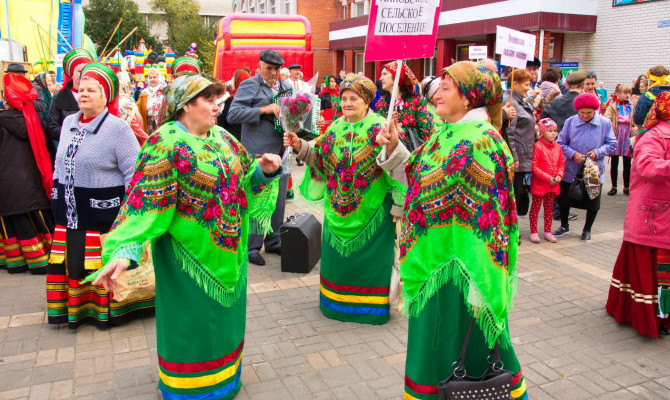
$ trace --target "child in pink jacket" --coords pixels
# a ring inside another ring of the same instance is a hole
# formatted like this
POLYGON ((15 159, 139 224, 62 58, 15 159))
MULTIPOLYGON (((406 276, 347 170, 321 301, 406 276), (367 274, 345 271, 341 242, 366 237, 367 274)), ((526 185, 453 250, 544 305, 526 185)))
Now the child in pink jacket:
POLYGON ((535 143, 532 162, 532 175, 531 186, 532 202, 529 215, 530 223, 530 240, 534 243, 540 243, 540 238, 538 232, 538 218, 541 206, 544 203, 544 238, 553 244, 558 240, 551 232, 553 206, 554 198, 560 191, 559 183, 562 179, 565 168, 565 162, 561 146, 555 142, 558 135, 556 123, 551 118, 546 118, 539 121, 538 127, 540 139, 535 143))

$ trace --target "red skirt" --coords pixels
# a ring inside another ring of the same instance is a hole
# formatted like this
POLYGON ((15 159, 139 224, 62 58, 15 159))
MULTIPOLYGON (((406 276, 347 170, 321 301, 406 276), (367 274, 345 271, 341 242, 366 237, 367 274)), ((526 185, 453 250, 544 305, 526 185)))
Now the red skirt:
POLYGON ((646 246, 624 241, 615 264, 610 286, 606 309, 618 322, 630 323, 640 334, 658 338, 659 327, 664 324, 670 329, 669 319, 657 318, 658 305, 657 248, 646 246))

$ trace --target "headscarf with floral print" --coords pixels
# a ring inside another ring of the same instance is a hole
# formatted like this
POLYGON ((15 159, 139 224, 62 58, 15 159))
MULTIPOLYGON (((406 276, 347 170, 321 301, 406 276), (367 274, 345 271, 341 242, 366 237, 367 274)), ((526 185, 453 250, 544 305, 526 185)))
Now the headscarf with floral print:
MULTIPOLYGON (((400 76, 398 84, 409 89, 413 93, 420 93, 419 81, 409 67, 404 63, 403 63, 401 67, 400 76)), ((392 62, 384 65, 381 69, 387 69, 392 75, 395 79, 397 68, 397 62, 392 62)))
POLYGON ((376 84, 366 77, 362 77, 356 74, 349 73, 340 85, 340 97, 345 90, 351 90, 363 98, 363 99, 369 106, 375 98, 377 91, 376 84))
POLYGON ((503 92, 500 80, 497 74, 482 65, 473 62, 465 61, 460 61, 442 70, 442 77, 449 75, 456 83, 462 93, 474 108, 483 107, 487 107, 490 122, 496 130, 500 131, 502 124, 502 98, 503 92))
POLYGON ((183 75, 178 77, 167 86, 164 90, 166 108, 164 117, 162 123, 173 120, 176 113, 186 105, 189 101, 197 96, 201 92, 214 83, 200 75, 183 75))
MULTIPOLYGON (((659 121, 670 121, 670 92, 660 92, 657 96, 647 116, 640 132, 642 134, 657 125, 659 121)), ((670 138, 670 134, 666 137, 670 138)))

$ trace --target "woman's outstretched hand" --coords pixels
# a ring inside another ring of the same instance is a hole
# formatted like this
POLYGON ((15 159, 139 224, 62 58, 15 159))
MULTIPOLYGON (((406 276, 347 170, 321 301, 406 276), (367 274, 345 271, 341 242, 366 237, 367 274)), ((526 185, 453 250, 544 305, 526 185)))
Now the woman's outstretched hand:
POLYGON ((395 124, 391 122, 391 129, 389 130, 387 123, 383 123, 379 133, 376 138, 377 143, 382 146, 386 145, 387 156, 389 156, 394 152, 397 147, 399 141, 397 132, 395 124))
POLYGON ((282 161, 280 156, 276 154, 266 153, 262 155, 259 161, 259 165, 264 173, 269 175, 274 173, 278 170, 281 165, 282 161))
POLYGON ((93 285, 97 285, 102 282, 103 287, 108 291, 115 289, 116 287, 115 281, 123 271, 127 270, 130 264, 130 260, 123 258, 118 258, 107 264, 92 283, 93 285))
POLYGON ((292 145, 294 152, 299 153, 301 149, 302 142, 298 137, 296 133, 292 132, 285 132, 283 138, 283 142, 285 149, 292 145))

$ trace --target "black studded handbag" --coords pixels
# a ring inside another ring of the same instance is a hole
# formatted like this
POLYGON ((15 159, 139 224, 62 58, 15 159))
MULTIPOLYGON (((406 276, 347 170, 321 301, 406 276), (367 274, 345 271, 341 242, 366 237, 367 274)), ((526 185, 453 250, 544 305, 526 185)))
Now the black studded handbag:
POLYGON ((513 377, 511 372, 504 370, 504 366, 500 357, 498 344, 495 345, 487 359, 490 366, 481 376, 477 377, 468 376, 465 367, 465 362, 466 352, 474 321, 474 317, 470 323, 467 334, 464 340, 458 360, 453 363, 453 374, 446 379, 438 383, 439 400, 512 400, 511 394, 513 377))

